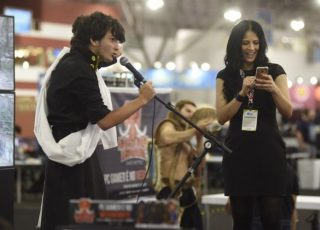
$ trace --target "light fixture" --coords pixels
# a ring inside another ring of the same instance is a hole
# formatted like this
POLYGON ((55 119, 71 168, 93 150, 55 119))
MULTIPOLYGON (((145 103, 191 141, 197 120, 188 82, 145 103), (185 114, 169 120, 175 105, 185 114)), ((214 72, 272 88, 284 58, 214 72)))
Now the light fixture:
POLYGON ((154 68, 159 69, 162 67, 162 63, 158 61, 154 63, 154 68))
POLYGON ((174 62, 168 62, 166 65, 166 67, 167 69, 173 71, 171 70, 175 70, 176 66, 174 62))
POLYGON ((193 70, 198 70, 199 68, 198 64, 196 62, 192 61, 191 63, 190 61, 190 68, 193 70))
POLYGON ((137 70, 141 70, 142 66, 141 63, 137 62, 133 63, 133 65, 137 70))
POLYGON ((292 88, 293 84, 294 83, 290 80, 287 81, 288 88, 292 88))
POLYGON ((146 4, 149 9, 154 11, 159 9, 163 7, 164 3, 163 0, 147 0, 146 4))
POLYGON ((318 80, 316 76, 312 76, 310 79, 310 84, 315 85, 318 83, 318 80))
POLYGON ((24 61, 22 65, 23 69, 29 69, 30 64, 29 63, 28 61, 24 61))
POLYGON ((298 77, 297 80, 298 85, 299 84, 303 84, 304 81, 302 77, 298 77))
POLYGON ((303 29, 305 25, 303 20, 301 19, 294 19, 296 20, 292 20, 290 24, 290 27, 295 31, 299 31, 303 29))
POLYGON ((224 17, 225 19, 229 21, 234 22, 238 20, 242 17, 242 15, 240 11, 235 9, 230 9, 226 11, 225 10, 224 17))
POLYGON ((201 65, 201 69, 204 71, 209 71, 210 69, 211 68, 209 63, 202 63, 201 65))

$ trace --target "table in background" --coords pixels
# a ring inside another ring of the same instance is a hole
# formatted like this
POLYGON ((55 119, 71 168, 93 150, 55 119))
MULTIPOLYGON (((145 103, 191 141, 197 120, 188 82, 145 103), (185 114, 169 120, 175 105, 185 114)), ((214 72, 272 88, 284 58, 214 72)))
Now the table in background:
MULTIPOLYGON (((320 196, 314 196, 302 195, 298 195, 297 198, 296 208, 298 209, 307 210, 320 210, 320 196)), ((222 193, 218 193, 220 194, 215 194, 203 195, 201 199, 201 203, 205 205, 225 205, 228 199, 229 198, 222 193)))
POLYGON ((31 158, 30 159, 22 160, 16 160, 15 163, 15 167, 17 171, 16 184, 16 201, 17 203, 21 203, 22 199, 22 171, 24 168, 37 167, 42 167, 43 165, 41 159, 31 158))
MULTIPOLYGON (((319 196, 298 195, 297 198, 296 208, 301 210, 305 210, 320 211, 320 196, 319 196)), ((226 203, 228 199, 229 198, 222 193, 218 193, 220 194, 215 194, 203 195, 201 201, 202 205, 219 205, 224 206, 226 203)), ((210 215, 207 215, 206 220, 207 227, 209 227, 210 220, 208 216, 210 215)), ((208 213, 208 209, 206 207, 206 213, 208 213)))

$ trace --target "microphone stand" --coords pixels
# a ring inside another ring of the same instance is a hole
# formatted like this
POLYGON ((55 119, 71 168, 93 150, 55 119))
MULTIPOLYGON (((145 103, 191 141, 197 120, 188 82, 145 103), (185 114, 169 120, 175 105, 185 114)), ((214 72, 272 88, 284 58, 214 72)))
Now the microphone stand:
MULTIPOLYGON (((162 104, 169 110, 173 112, 203 135, 207 140, 204 143, 204 149, 200 156, 197 157, 184 176, 179 182, 176 186, 174 190, 169 195, 168 199, 174 198, 175 197, 177 193, 185 183, 190 176, 192 175, 208 152, 212 151, 214 144, 221 148, 225 153, 231 154, 232 152, 229 148, 224 145, 223 143, 216 139, 216 137, 212 135, 208 132, 204 130, 201 129, 192 122, 187 118, 185 117, 175 109, 173 105, 169 103, 166 103, 160 99, 156 94, 153 99, 155 99, 162 104)), ((134 83, 139 89, 141 85, 145 83, 145 81, 140 79, 139 79, 134 75, 135 78, 134 83)))

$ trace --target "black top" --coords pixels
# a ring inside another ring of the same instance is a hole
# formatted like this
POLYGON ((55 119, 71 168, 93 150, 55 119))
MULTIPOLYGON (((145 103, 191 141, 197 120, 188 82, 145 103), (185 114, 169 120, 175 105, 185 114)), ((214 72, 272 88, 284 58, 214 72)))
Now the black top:
MULTIPOLYGON (((230 121, 229 129, 226 136, 225 143, 232 151, 232 154, 225 154, 223 158, 223 167, 225 187, 225 194, 229 196, 243 196, 276 195, 285 195, 286 189, 286 172, 285 145, 280 135, 276 119, 276 106, 270 93, 266 91, 256 89, 254 94, 253 109, 258 110, 257 131, 241 131, 243 110, 248 108, 248 98, 246 97, 239 110, 230 121)), ((286 74, 280 65, 269 63, 269 74, 275 79, 281 74, 286 74)), ((224 80, 227 71, 224 69, 218 73, 217 78, 224 80)), ((255 76, 255 70, 245 71, 245 76, 255 76)))
MULTIPOLYGON (((90 51, 83 51, 71 49, 71 52, 65 55, 60 61, 52 73, 47 93, 47 100, 49 113, 48 120, 51 125, 54 138, 58 141, 72 132, 74 132, 85 128, 89 122, 94 124, 106 115, 110 110, 103 103, 98 84, 97 77, 95 73, 98 64, 98 58, 90 51)), ((57 225, 66 225, 69 221, 69 200, 83 197, 87 197, 93 199, 107 199, 107 193, 97 154, 94 152, 90 158, 86 159, 83 163, 70 167, 53 161, 49 159, 46 165, 45 181, 43 199, 43 210, 41 222, 41 230, 55 230, 57 225)))
POLYGON ((94 124, 105 116, 110 110, 103 103, 98 84, 96 73, 96 69, 99 61, 97 56, 89 50, 83 51, 71 49, 70 53, 67 53, 60 61, 52 73, 47 92, 48 116, 48 120, 51 125, 53 125, 53 132, 55 127, 55 126, 64 127, 64 135, 58 139, 71 133, 85 128, 90 121, 93 125, 94 124))

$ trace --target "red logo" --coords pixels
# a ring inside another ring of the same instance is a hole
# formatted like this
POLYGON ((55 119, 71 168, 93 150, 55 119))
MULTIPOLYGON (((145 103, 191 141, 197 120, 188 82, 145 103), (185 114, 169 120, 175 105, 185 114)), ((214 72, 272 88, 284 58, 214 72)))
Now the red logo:
POLYGON ((94 210, 91 210, 91 200, 87 198, 81 198, 79 201, 78 207, 79 209, 75 211, 74 215, 74 219, 75 223, 94 223, 95 217, 95 215, 94 210))

